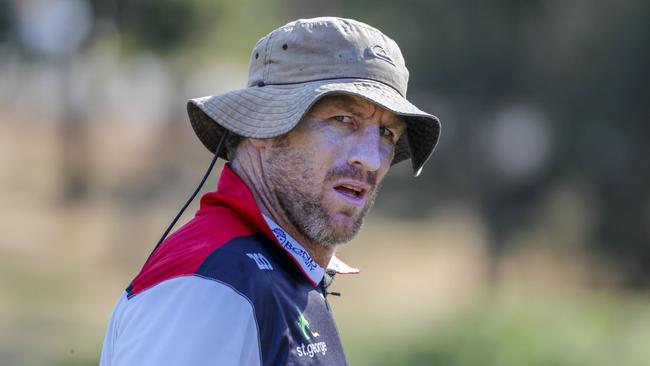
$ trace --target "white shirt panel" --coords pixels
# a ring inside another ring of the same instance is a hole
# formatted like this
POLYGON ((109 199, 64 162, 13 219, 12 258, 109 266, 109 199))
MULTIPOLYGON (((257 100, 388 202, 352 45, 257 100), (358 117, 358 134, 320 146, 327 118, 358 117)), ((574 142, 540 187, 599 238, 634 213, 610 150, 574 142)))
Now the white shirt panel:
POLYGON ((229 286, 217 281, 196 276, 184 276, 165 281, 128 299, 125 292, 118 301, 107 330, 99 366, 210 365, 261 365, 258 329, 252 304, 242 295, 229 286))

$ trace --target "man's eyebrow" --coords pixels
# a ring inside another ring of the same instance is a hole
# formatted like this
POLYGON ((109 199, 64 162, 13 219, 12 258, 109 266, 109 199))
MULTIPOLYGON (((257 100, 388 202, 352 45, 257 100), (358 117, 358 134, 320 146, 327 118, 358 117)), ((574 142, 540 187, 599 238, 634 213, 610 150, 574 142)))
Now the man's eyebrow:
MULTIPOLYGON (((342 95, 340 96, 332 96, 332 105, 336 108, 347 111, 356 117, 361 118, 366 118, 367 116, 360 112, 364 108, 361 108, 361 103, 357 102, 354 98, 342 95)), ((383 123, 385 126, 393 128, 406 128, 406 122, 403 117, 395 115, 395 117, 383 123)))
POLYGON ((336 108, 348 111, 354 115, 362 118, 362 114, 358 111, 362 108, 358 107, 361 105, 357 101, 352 98, 344 96, 336 96, 331 99, 332 105, 336 108))
POLYGON ((388 120, 389 121, 384 122, 385 125, 389 127, 406 127, 406 122, 402 117, 396 116, 396 118, 388 120))
MULTIPOLYGON (((363 118, 367 118, 368 116, 361 112, 365 109, 362 106, 362 104, 351 98, 350 99, 343 97, 334 103, 337 108, 345 110, 349 112, 356 117, 363 118)), ((372 111, 375 112, 377 108, 382 108, 375 105, 375 110, 372 111)))

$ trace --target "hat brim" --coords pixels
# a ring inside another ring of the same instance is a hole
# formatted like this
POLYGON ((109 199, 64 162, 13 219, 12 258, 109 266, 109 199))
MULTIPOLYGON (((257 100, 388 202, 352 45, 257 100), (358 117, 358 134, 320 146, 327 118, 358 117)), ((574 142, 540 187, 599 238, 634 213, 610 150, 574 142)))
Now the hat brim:
MULTIPOLYGON (((192 127, 203 144, 214 153, 224 128, 241 136, 260 139, 271 138, 286 134, 296 126, 311 106, 324 96, 332 94, 345 94, 358 96, 376 104, 402 117, 407 125, 406 132, 397 143, 392 165, 411 157, 414 176, 418 175, 433 152, 440 136, 440 122, 438 118, 420 110, 403 97, 394 89, 382 83, 365 79, 334 79, 284 85, 267 85, 260 87, 250 87, 216 95, 192 99, 188 101, 187 108, 192 127)), ((226 153, 225 149, 219 157, 225 158, 226 153)))

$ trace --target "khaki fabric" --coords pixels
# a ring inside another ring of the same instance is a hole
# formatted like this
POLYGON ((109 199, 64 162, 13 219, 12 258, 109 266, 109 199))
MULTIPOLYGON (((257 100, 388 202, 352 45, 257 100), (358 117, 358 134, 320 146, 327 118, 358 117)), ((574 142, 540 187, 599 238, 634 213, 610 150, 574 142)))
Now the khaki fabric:
MULTIPOLYGON (((294 128, 313 104, 324 96, 332 94, 347 94, 362 97, 404 118, 408 128, 397 145, 393 164, 411 158, 414 172, 417 176, 435 148, 440 134, 440 123, 437 117, 420 110, 406 99, 409 74, 399 47, 395 42, 373 27, 355 20, 331 17, 296 20, 269 33, 257 42, 250 57, 248 82, 245 88, 221 94, 191 99, 187 107, 191 123, 200 140, 210 151, 214 152, 224 128, 244 137, 257 138, 270 138, 286 134, 294 128)), ((227 151, 222 151, 221 157, 225 158, 227 151)))

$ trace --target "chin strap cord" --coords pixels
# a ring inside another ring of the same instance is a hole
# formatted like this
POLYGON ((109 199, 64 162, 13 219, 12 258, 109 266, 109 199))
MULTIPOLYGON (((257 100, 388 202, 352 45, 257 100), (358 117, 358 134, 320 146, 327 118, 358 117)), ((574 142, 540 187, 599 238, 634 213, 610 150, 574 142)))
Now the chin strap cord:
POLYGON ((202 178, 199 184, 188 200, 177 214, 165 231, 155 247, 150 254, 149 259, 165 239, 168 235, 174 226, 180 218, 186 209, 194 199, 199 192, 202 187, 210 174, 220 154, 224 144, 229 132, 228 130, 224 130, 216 149, 214 156, 208 168, 202 178))

